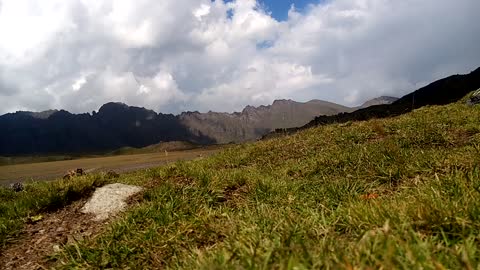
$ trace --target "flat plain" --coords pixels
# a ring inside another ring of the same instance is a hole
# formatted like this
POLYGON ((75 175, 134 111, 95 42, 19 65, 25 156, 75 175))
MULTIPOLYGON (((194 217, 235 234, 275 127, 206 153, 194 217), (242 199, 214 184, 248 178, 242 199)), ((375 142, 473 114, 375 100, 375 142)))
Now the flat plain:
POLYGON ((182 160, 190 160, 207 156, 219 150, 220 147, 210 147, 206 148, 200 148, 188 150, 165 152, 160 152, 137 154, 132 154, 102 157, 88 158, 82 158, 78 159, 48 162, 39 162, 35 163, 0 166, 0 184, 9 184, 15 182, 39 181, 52 180, 62 177, 66 172, 77 168, 81 168, 85 170, 89 173, 113 170, 117 172, 126 172, 155 167, 177 161, 182 160))

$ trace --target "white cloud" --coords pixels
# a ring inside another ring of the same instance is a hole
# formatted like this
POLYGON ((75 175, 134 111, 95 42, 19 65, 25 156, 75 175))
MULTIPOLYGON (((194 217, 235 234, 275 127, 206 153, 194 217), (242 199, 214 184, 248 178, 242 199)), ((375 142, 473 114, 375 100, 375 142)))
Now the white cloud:
POLYGON ((205 4, 202 4, 200 7, 193 12, 194 16, 199 20, 201 20, 202 17, 208 15, 210 12, 210 6, 205 4))
POLYGON ((82 87, 87 81, 85 77, 82 77, 77 80, 76 80, 72 86, 73 91, 77 91, 81 89, 82 87))
POLYGON ((272 18, 255 0, 239 0, 226 3, 220 0, 139 0, 135 1, 47 0, 40 2, 29 0, 3 0, 0 5, 0 114, 17 109, 42 110, 53 108, 62 108, 77 112, 96 110, 104 103, 111 101, 121 101, 131 105, 143 106, 164 112, 179 112, 183 110, 222 111, 240 110, 246 105, 267 104, 278 98, 289 98, 297 100, 324 99, 348 105, 356 105, 367 99, 385 94, 400 96, 422 85, 450 74, 467 72, 480 65, 480 24, 476 23, 480 2, 476 0, 414 0, 396 1, 374 0, 332 0, 310 6, 300 13, 292 5, 286 21, 280 22, 272 18))

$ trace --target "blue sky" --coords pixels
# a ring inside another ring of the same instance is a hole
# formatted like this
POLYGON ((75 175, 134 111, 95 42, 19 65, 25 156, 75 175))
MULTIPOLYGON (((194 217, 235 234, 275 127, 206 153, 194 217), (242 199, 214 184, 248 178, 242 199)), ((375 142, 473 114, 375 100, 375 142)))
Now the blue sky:
POLYGON ((300 11, 304 9, 308 4, 313 3, 315 4, 319 2, 319 0, 262 0, 259 2, 261 2, 267 7, 267 11, 271 12, 273 17, 278 20, 283 20, 287 19, 288 11, 290 8, 292 4, 294 4, 296 9, 300 11))
MULTIPOLYGON (((270 12, 271 14, 276 20, 281 21, 286 20, 288 16, 288 12, 292 4, 294 4, 297 11, 301 11, 310 4, 315 4, 320 2, 322 0, 256 0, 260 3, 266 8, 267 12, 270 12)), ((227 0, 224 2, 230 2, 234 0, 227 0)))

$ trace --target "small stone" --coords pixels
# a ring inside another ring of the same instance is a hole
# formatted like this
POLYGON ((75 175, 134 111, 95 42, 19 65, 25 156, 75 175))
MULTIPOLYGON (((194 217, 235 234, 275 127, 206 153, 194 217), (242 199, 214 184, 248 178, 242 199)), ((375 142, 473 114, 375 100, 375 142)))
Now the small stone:
POLYGON ((75 238, 73 236, 69 235, 67 237, 67 242, 66 240, 67 245, 72 245, 76 243, 75 238))
POLYGON ((61 232, 65 231, 65 228, 62 227, 58 227, 56 230, 56 232, 61 232))
POLYGON ((467 104, 471 106, 475 105, 480 103, 480 89, 479 89, 475 91, 467 101, 467 104))
POLYGON ((66 173, 63 177, 64 180, 69 180, 73 178, 76 174, 77 173, 73 170, 67 172, 66 173))
POLYGON ((81 234, 77 234, 73 236, 76 241, 79 242, 83 241, 84 239, 84 238, 81 234))
POLYGON ((24 185, 22 183, 18 182, 11 184, 10 187, 14 192, 19 192, 24 191, 24 185))
POLYGON ((61 250, 60 245, 56 244, 54 245, 53 246, 53 251, 56 253, 60 252, 62 249, 61 250))
POLYGON ((76 176, 81 176, 85 175, 85 173, 83 169, 82 168, 78 168, 75 170, 76 176))

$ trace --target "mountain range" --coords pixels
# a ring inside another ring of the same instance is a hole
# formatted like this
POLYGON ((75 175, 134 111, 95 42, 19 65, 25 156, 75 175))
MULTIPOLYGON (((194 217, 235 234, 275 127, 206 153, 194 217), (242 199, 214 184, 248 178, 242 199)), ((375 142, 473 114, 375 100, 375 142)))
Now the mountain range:
POLYGON ((356 110, 378 104, 388 104, 393 102, 399 98, 383 96, 368 101, 358 107, 348 107, 333 103, 321 100, 312 100, 304 103, 291 100, 275 100, 272 105, 255 107, 248 106, 238 113, 224 113, 210 112, 206 113, 192 112, 182 113, 179 117, 181 123, 188 128, 191 133, 198 136, 205 135, 215 140, 216 143, 244 142, 258 139, 276 129, 283 129, 302 126, 308 123, 317 116, 322 115, 330 116, 345 112, 352 112, 356 110))
POLYGON ((368 102, 357 108, 352 108, 321 100, 313 100, 303 103, 290 100, 275 100, 272 105, 255 107, 247 106, 241 112, 229 113, 210 112, 206 113, 194 112, 185 112, 178 115, 164 114, 143 108, 130 106, 122 103, 111 102, 103 105, 97 112, 80 114, 73 114, 63 110, 50 110, 42 112, 30 112, 20 111, 0 116, 0 155, 6 156, 13 155, 45 154, 56 153, 92 153, 108 151, 124 147, 143 147, 161 142, 172 141, 186 141, 198 144, 221 144, 233 142, 243 142, 257 139, 278 128, 290 128, 305 125, 317 115, 333 115, 343 112, 351 112, 369 104, 390 102, 396 99, 391 97, 383 97, 368 102))
POLYGON ((367 101, 361 106, 352 108, 321 100, 313 100, 303 103, 290 100, 275 100, 272 105, 255 107, 247 106, 241 112, 229 113, 207 112, 185 112, 178 115, 157 113, 153 110, 112 102, 102 105, 98 112, 78 114, 73 114, 63 110, 52 110, 41 112, 29 112, 21 111, 0 116, 0 156, 43 154, 88 153, 102 153, 124 147, 140 148, 161 142, 176 141, 183 141, 199 144, 221 144, 233 142, 243 142, 291 132, 316 125, 398 115, 426 105, 444 104, 456 101, 469 92, 480 88, 480 68, 466 75, 455 75, 442 79, 409 94, 399 99, 391 97, 380 97, 367 101))

